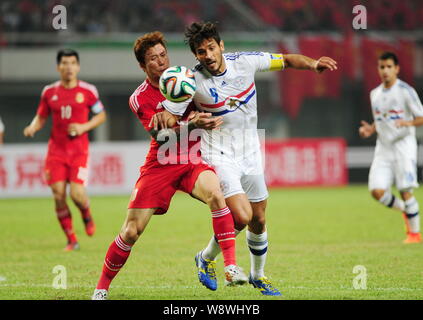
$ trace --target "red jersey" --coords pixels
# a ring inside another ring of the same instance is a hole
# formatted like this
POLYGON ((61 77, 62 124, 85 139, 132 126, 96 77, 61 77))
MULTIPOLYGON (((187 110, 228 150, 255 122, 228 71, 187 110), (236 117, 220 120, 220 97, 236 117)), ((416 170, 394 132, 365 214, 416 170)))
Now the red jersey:
POLYGON ((38 116, 47 117, 52 113, 52 129, 48 147, 48 154, 51 156, 70 157, 80 154, 88 153, 89 140, 87 132, 79 136, 71 137, 68 133, 68 126, 72 123, 88 123, 90 111, 94 113, 100 113, 104 108, 99 98, 98 92, 95 86, 83 81, 79 80, 76 87, 69 89, 62 86, 60 80, 54 83, 46 86, 43 90, 37 112, 38 116))
MULTIPOLYGON (((129 105, 131 109, 135 114, 144 127, 146 131, 150 131, 152 129, 149 124, 154 114, 160 112, 165 111, 161 104, 165 99, 158 88, 152 85, 150 81, 147 79, 134 91, 129 100, 129 105)), ((159 150, 160 146, 157 141, 152 138, 149 152, 146 158, 146 164, 157 165, 160 163, 158 159, 166 157, 168 159, 172 158, 163 152, 170 152, 168 151, 163 151, 159 150)), ((195 144, 198 151, 195 155, 199 158, 199 146, 200 136, 194 141, 189 141, 187 148, 181 148, 179 142, 177 145, 176 162, 179 163, 187 161, 187 154, 195 144)), ((192 103, 187 109, 182 117, 182 119, 186 118, 192 110, 195 110, 192 103)))

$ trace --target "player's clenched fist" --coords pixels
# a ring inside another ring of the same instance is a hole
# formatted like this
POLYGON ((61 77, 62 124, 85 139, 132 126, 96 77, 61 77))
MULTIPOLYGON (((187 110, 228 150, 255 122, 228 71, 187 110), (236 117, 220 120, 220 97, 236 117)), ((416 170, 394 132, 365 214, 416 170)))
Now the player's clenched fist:
POLYGON ((371 136, 375 131, 374 125, 372 125, 368 123, 365 121, 361 121, 361 125, 359 129, 359 133, 360 137, 365 138, 367 138, 371 136))
POLYGON ((27 137, 32 137, 30 138, 34 137, 34 136, 36 132, 35 128, 34 128, 30 125, 26 127, 25 128, 23 132, 24 136, 27 137))
POLYGON ((82 134, 86 131, 83 124, 75 123, 70 123, 68 127, 68 133, 71 137, 78 136, 82 134))

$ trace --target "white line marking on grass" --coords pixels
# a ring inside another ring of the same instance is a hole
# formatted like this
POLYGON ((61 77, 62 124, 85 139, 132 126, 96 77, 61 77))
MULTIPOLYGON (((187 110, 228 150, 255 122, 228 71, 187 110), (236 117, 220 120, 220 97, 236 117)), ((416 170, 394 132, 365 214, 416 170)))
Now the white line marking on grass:
MULTIPOLYGON (((360 291, 422 291, 423 288, 375 288, 369 287, 365 290, 356 290, 351 287, 342 286, 338 287, 316 287, 294 286, 289 286, 285 287, 281 286, 284 290, 290 289, 299 290, 314 290, 318 291, 329 290, 337 291, 341 290, 360 291)), ((109 288, 114 289, 178 289, 176 290, 185 289, 193 289, 204 288, 200 285, 184 286, 173 286, 169 285, 155 286, 144 285, 134 286, 125 286, 119 285, 113 286, 113 285, 109 288)), ((39 287, 52 288, 51 284, 37 284, 15 283, 8 284, 0 284, 0 287, 39 287)), ((68 285, 68 288, 71 288, 75 289, 79 288, 88 289, 94 289, 94 286, 80 285, 68 285)))
MULTIPOLYGON (((149 289, 194 289, 203 287, 199 285, 197 286, 173 286, 169 285, 157 286, 149 286, 145 285, 135 286, 124 286, 116 285, 118 286, 111 285, 110 288, 121 289, 144 289, 142 288, 149 289)), ((9 284, 0 284, 0 287, 41 287, 52 288, 52 284, 34 284, 16 283, 13 283, 9 284)), ((66 287, 71 288, 83 288, 94 289, 95 287, 96 286, 78 285, 69 285, 66 287)))

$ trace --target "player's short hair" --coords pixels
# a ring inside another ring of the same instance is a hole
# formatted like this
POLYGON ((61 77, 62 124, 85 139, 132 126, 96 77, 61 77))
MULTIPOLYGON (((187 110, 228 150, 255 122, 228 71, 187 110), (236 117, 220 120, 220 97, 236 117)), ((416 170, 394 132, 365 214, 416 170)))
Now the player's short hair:
POLYGON ((134 53, 137 60, 141 65, 145 65, 145 55, 148 49, 155 46, 155 45, 160 44, 167 50, 166 43, 163 33, 159 31, 153 31, 155 32, 148 33, 141 36, 137 39, 136 40, 134 44, 134 53))
POLYGON ((78 63, 79 63, 79 56, 78 52, 72 49, 62 49, 58 51, 57 54, 56 58, 57 64, 60 64, 62 57, 67 56, 65 57, 75 56, 78 63))
POLYGON ((380 55, 379 60, 385 60, 392 59, 395 65, 398 65, 399 63, 398 57, 394 53, 390 52, 384 52, 380 55))
POLYGON ((221 41, 220 35, 217 30, 217 24, 210 22, 195 22, 185 29, 185 42, 189 44, 191 51, 195 54, 197 48, 204 40, 213 38, 219 45, 221 41))

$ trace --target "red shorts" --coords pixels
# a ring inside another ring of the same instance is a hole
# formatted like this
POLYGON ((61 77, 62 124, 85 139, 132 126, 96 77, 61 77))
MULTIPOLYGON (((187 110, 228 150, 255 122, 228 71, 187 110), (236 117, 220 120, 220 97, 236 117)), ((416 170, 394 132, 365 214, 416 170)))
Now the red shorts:
POLYGON ((64 158, 58 156, 48 155, 45 162, 45 169, 44 167, 45 178, 48 185, 61 181, 80 183, 81 184, 86 185, 88 181, 88 154, 81 154, 71 157, 64 158))
POLYGON ((214 169, 208 165, 204 164, 195 164, 190 163, 186 164, 158 165, 156 166, 142 167, 140 176, 136 184, 131 197, 128 208, 131 209, 139 209, 158 208, 154 214, 162 214, 166 213, 169 207, 171 199, 176 191, 180 190, 190 195, 195 185, 196 180, 201 172, 208 170, 214 171, 214 169))

